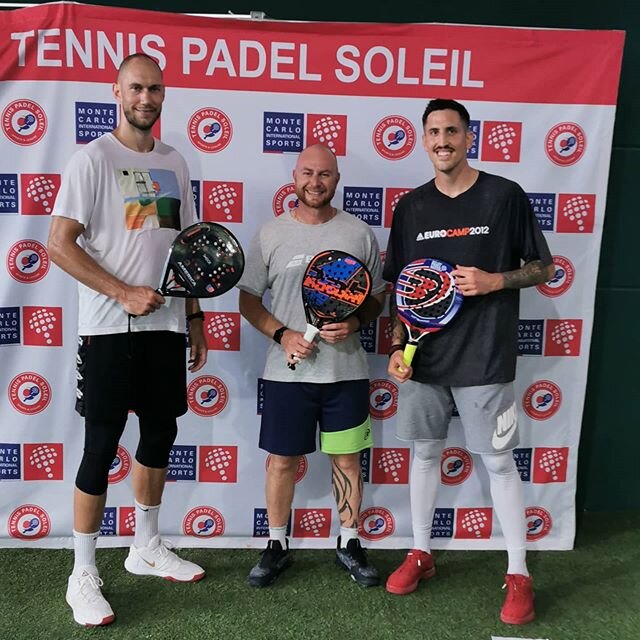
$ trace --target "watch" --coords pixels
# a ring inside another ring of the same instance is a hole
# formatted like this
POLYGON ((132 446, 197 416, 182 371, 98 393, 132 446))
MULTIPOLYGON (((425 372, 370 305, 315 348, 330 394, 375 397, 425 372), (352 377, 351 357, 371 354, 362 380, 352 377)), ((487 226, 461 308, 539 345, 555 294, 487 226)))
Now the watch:
POLYGON ((285 331, 289 328, 283 325, 275 331, 272 337, 275 342, 279 344, 281 344, 282 337, 285 331))

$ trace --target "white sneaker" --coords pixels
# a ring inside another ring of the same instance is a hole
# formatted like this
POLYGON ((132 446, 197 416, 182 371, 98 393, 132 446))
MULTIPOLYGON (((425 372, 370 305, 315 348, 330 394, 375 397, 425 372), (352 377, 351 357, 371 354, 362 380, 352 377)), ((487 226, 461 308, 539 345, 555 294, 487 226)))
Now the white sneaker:
POLYGON ((170 550, 172 546, 169 540, 162 539, 157 535, 152 538, 147 547, 137 548, 132 544, 124 565, 128 572, 138 575, 149 575, 158 576, 176 582, 194 582, 203 578, 205 574, 204 569, 194 563, 182 559, 170 550))
POLYGON ((104 585, 102 580, 98 575, 94 575, 84 570, 80 577, 73 575, 69 576, 66 597, 66 601, 72 609, 75 622, 86 627, 91 627, 107 625, 113 622, 115 618, 113 610, 102 594, 100 588, 104 585))

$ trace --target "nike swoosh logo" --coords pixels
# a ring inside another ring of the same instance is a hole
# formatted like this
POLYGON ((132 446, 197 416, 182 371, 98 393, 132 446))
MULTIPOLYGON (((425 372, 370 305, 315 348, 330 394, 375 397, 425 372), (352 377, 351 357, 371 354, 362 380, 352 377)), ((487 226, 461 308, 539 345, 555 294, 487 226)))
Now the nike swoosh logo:
POLYGON ((155 560, 154 562, 150 562, 141 556, 144 562, 152 568, 155 568, 155 560))
POLYGON ((516 406, 515 402, 499 416, 497 417, 496 428, 493 434, 492 441, 492 445, 495 450, 501 450, 507 446, 510 441, 512 436, 515 431, 517 424, 516 406))

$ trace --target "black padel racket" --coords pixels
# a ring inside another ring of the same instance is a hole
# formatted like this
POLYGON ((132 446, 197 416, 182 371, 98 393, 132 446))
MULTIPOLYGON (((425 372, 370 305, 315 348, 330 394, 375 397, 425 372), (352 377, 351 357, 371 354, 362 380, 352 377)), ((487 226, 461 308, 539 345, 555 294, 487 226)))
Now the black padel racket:
POLYGON ((453 319, 461 307, 463 296, 458 289, 452 274, 453 268, 450 264, 436 259, 424 258, 412 262, 403 268, 395 284, 395 303, 398 317, 407 328, 409 339, 404 349, 403 360, 406 365, 410 365, 420 340, 426 335, 440 330, 453 319))
POLYGON ((200 222, 183 229, 174 240, 168 254, 162 279, 157 291, 163 296, 193 298, 209 298, 221 295, 235 286, 239 280, 244 270, 244 254, 238 241, 230 231, 221 225, 209 222, 200 222))
MULTIPOLYGON (((343 322, 363 304, 371 290, 371 277, 365 265, 355 257, 345 252, 337 250, 328 250, 315 255, 307 266, 302 283, 302 297, 307 323, 304 339, 310 342, 314 340, 324 324, 343 322)), ((295 369, 295 363, 288 363, 291 370, 295 369)))

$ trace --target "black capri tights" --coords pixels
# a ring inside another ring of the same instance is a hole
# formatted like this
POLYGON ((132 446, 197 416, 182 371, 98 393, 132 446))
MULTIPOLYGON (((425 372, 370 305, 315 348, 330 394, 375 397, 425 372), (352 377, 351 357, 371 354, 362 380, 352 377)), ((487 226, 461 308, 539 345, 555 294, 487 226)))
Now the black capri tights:
MULTIPOLYGON (((90 495, 102 495, 107 491, 109 470, 116 456, 118 444, 127 421, 104 421, 85 419, 85 443, 83 457, 76 478, 76 488, 90 495)), ((170 452, 177 434, 177 424, 175 416, 139 416, 140 438, 135 457, 140 464, 146 467, 162 469, 168 466, 170 452)))

